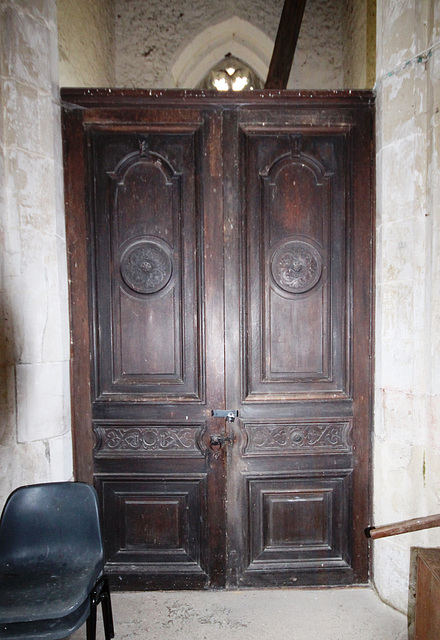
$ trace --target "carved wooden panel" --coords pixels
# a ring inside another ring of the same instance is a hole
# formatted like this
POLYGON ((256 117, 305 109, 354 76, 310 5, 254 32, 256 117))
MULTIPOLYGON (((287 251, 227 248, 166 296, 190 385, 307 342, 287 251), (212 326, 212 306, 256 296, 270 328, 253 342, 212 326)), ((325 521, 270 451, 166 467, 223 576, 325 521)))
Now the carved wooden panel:
POLYGON ((247 478, 249 496, 251 537, 250 542, 249 570, 283 571, 287 569, 300 569, 305 566, 312 568, 348 568, 351 556, 349 545, 350 514, 349 499, 351 484, 351 470, 334 471, 324 470, 320 473, 304 472, 295 474, 247 478))
POLYGON ((352 450, 351 436, 352 420, 342 421, 338 419, 328 419, 324 421, 318 421, 310 420, 286 421, 281 420, 277 421, 244 422, 243 427, 245 433, 244 456, 251 456, 318 454, 328 455, 343 453, 350 454, 352 450))
POLYGON ((347 268, 346 255, 341 249, 347 243, 347 233, 344 168, 346 133, 325 136, 310 133, 264 130, 249 126, 243 127, 242 140, 246 162, 246 254, 244 260, 246 277, 247 323, 244 361, 247 366, 245 381, 246 401, 287 400, 305 396, 322 399, 332 391, 331 398, 347 396, 348 391, 348 359, 344 348, 350 316, 346 288, 347 268))
POLYGON ((205 544, 202 538, 203 531, 201 523, 202 506, 205 501, 206 486, 204 477, 178 477, 165 475, 161 477, 117 478, 99 478, 99 482, 104 513, 113 514, 113 520, 104 517, 104 535, 108 569, 110 573, 114 572, 115 566, 130 563, 145 563, 156 566, 163 573, 175 571, 178 564, 183 571, 196 572, 205 572, 202 568, 205 544))
POLYGON ((223 300, 216 292, 222 289, 222 204, 215 192, 221 191, 220 127, 218 114, 204 114, 199 110, 154 109, 89 113, 90 120, 85 128, 89 163, 89 222, 91 234, 89 267, 92 358, 92 410, 94 479, 102 502, 108 570, 114 588, 197 588, 209 584, 224 585, 225 508, 224 499, 225 457, 210 459, 209 438, 211 407, 223 406, 222 330, 223 300))
POLYGON ((198 136, 193 128, 179 136, 179 142, 170 148, 170 137, 166 132, 146 134, 93 134, 93 162, 100 167, 96 190, 94 223, 98 234, 95 248, 97 312, 100 330, 95 335, 96 346, 97 396, 102 400, 119 396, 135 395, 137 399, 156 401, 162 398, 180 398, 199 400, 203 393, 201 386, 203 377, 199 351, 193 346, 201 339, 200 314, 200 264, 193 248, 199 241, 199 199, 196 185, 198 136))
POLYGON ((203 457, 203 446, 201 440, 204 425, 148 424, 127 425, 126 423, 115 422, 113 423, 98 423, 95 427, 95 458, 101 458, 116 457, 120 455, 139 457, 203 457))

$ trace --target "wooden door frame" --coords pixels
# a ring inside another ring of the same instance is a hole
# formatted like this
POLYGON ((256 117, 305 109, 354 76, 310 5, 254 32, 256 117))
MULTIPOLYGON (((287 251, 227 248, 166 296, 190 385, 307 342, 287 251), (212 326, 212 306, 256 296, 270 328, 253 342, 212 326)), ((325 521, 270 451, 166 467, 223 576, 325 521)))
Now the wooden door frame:
POLYGON ((89 292, 88 275, 89 271, 88 248, 89 231, 88 226, 84 168, 86 159, 85 146, 82 117, 82 110, 72 109, 64 104, 62 125, 64 162, 66 241, 69 293, 71 421, 73 454, 73 467, 75 480, 93 483, 93 435, 91 427, 91 385, 89 311, 89 292))
MULTIPOLYGON (((368 390, 366 394, 358 394, 355 410, 371 428, 364 449, 355 451, 356 465, 363 471, 354 478, 358 487, 367 485, 367 489, 356 493, 365 496, 366 503, 361 506, 360 513, 371 514, 371 440, 373 407, 374 235, 375 227, 374 204, 374 130, 372 122, 374 114, 374 94, 366 91, 316 91, 300 92, 266 90, 244 94, 223 95, 198 91, 170 90, 166 91, 93 89, 63 89, 61 93, 65 182, 66 241, 67 248, 69 289, 71 353, 70 368, 73 454, 75 479, 93 483, 93 439, 91 413, 91 377, 90 358, 91 346, 89 320, 91 313, 89 298, 89 266, 88 244, 90 236, 87 219, 88 196, 84 172, 87 160, 86 138, 84 134, 84 118, 93 119, 94 109, 116 108, 141 108, 152 104, 183 109, 202 104, 233 109, 248 105, 256 105, 271 108, 303 108, 346 110, 362 107, 365 113, 363 129, 356 134, 362 137, 373 131, 371 139, 365 142, 365 148, 369 148, 369 156, 367 164, 361 153, 353 149, 354 175, 362 174, 363 180, 355 185, 355 202, 358 225, 357 231, 371 238, 370 246, 358 247, 355 234, 353 239, 355 256, 353 280, 355 299, 366 299, 370 314, 366 316, 355 312, 354 321, 364 338, 361 344, 352 345, 352 358, 356 358, 356 353, 367 348, 370 364, 368 371, 355 372, 354 386, 368 390)), ((365 522, 354 522, 355 548, 362 548, 365 522)), ((369 576, 368 557, 354 559, 357 564, 359 577, 369 576)))

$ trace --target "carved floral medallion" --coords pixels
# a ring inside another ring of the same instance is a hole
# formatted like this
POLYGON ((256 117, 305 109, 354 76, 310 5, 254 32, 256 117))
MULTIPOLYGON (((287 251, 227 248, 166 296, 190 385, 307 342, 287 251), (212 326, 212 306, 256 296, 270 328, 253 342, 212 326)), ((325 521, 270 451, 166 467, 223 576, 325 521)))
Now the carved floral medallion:
POLYGON ((322 270, 322 259, 320 254, 316 248, 308 242, 301 240, 292 240, 282 244, 273 254, 271 264, 271 270, 273 279, 280 288, 289 293, 303 293, 313 288, 318 282, 321 276, 322 270))
POLYGON ((148 240, 142 240, 134 243, 127 248, 122 256, 120 269, 123 280, 131 289, 139 293, 148 294, 154 293, 164 288, 171 278, 173 267, 171 258, 165 247, 161 246, 157 242, 148 240))

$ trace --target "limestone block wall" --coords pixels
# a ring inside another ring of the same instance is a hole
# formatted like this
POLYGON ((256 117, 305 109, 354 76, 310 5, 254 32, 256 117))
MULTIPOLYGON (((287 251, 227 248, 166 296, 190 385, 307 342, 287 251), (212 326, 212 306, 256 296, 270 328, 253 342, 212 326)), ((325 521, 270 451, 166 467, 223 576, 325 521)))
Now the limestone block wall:
MULTIPOLYGON (((254 60, 254 68, 265 81, 284 2, 279 0, 268 3, 264 0, 256 0, 250 4, 247 0, 220 0, 216 2, 175 0, 171 3, 164 3, 159 0, 116 0, 116 84, 121 87, 168 88, 179 86, 183 88, 194 88, 208 70, 228 53, 241 57, 248 65, 254 60), (196 81, 189 71, 181 77, 173 71, 189 51, 188 62, 200 70, 196 81), (210 59, 214 48, 218 59, 210 59), (246 29, 246 24, 253 28, 249 34, 246 29), (253 32, 262 35, 254 37, 253 32), (206 38, 199 38, 204 33, 206 38)), ((326 89, 341 88, 343 83, 342 65, 341 20, 342 3, 338 0, 308 0, 301 29, 294 63, 289 82, 289 88, 313 88, 326 89)))
POLYGON ((69 355, 66 258, 65 252, 60 114, 58 99, 58 62, 55 0, 1 0, 0 8, 0 310, 0 505, 13 488, 21 484, 71 478, 72 474, 69 392, 69 355))
MULTIPOLYGON (((439 187, 440 159, 439 109, 440 103, 440 1, 384 0, 378 3, 377 112, 377 304, 376 333, 376 401, 374 457, 374 516, 377 525, 440 512, 440 191, 439 187)), ((383 598, 402 611, 407 607, 411 546, 440 546, 440 528, 374 541, 374 572, 376 585, 383 598)))

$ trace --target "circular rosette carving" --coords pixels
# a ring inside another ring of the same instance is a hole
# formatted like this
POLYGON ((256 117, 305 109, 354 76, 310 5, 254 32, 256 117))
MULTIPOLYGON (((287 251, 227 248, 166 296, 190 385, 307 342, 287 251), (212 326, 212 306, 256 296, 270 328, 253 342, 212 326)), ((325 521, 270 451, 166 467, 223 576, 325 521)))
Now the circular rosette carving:
POLYGON ((167 246, 156 241, 148 240, 140 240, 130 245, 124 252, 122 256, 120 269, 122 277, 127 286, 138 293, 147 294, 158 292, 166 286, 170 279, 172 274, 173 266, 169 251, 167 246))
POLYGON ((271 270, 273 279, 280 288, 289 293, 303 293, 308 291, 314 287, 318 282, 321 276, 322 270, 322 259, 320 254, 316 248, 308 242, 301 240, 292 240, 284 243, 273 253, 271 264, 271 270))

